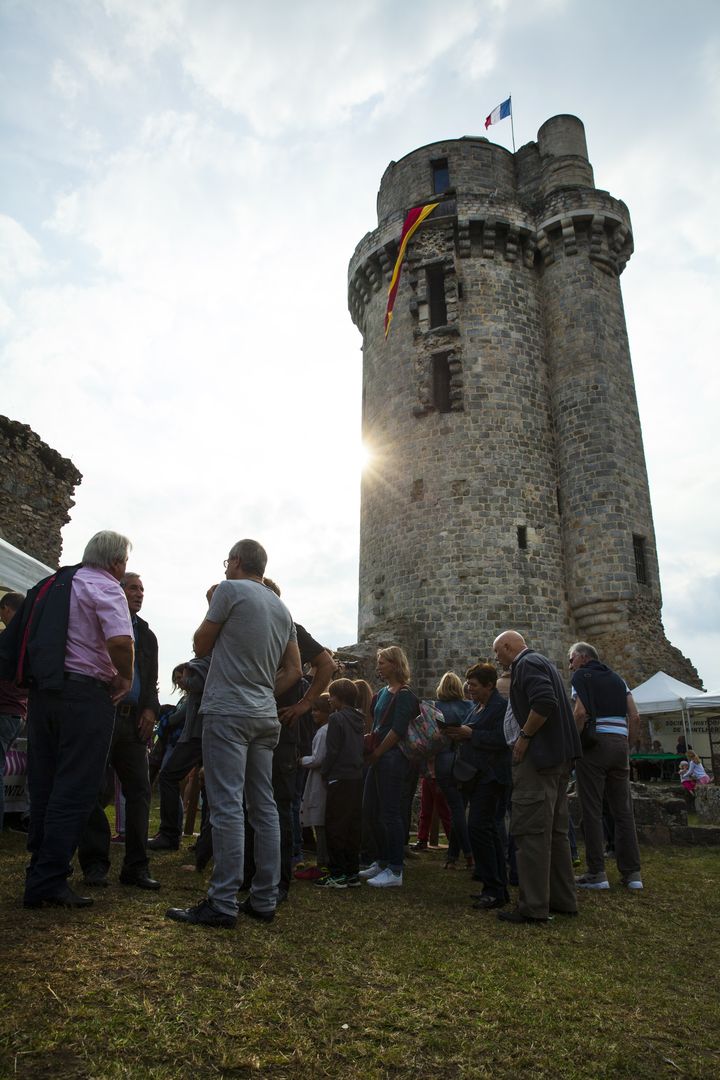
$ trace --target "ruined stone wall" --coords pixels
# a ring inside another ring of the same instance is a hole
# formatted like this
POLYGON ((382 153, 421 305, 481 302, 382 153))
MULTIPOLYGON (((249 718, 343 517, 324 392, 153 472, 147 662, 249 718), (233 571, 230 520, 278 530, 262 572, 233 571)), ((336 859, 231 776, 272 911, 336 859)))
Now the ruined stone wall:
POLYGON ((49 566, 57 566, 60 560, 62 527, 69 519, 69 509, 74 505, 73 492, 83 477, 69 459, 63 457, 44 443, 28 426, 0 415, 0 536, 9 543, 49 566))
POLYGON ((445 669, 463 670, 469 661, 490 656, 493 637, 512 626, 564 668, 568 644, 579 638, 591 640, 633 685, 661 668, 684 681, 698 683, 696 669, 666 640, 660 618, 661 594, 648 485, 619 280, 633 247, 629 213, 622 202, 595 188, 581 121, 564 115, 545 122, 535 142, 513 154, 478 137, 426 145, 387 167, 378 196, 378 228, 363 238, 349 266, 349 307, 363 338, 363 434, 373 458, 362 485, 359 641, 404 645, 415 670, 418 690, 428 694, 445 669), (383 315, 402 222, 410 207, 438 199, 440 204, 409 243, 389 336, 383 337, 383 315), (433 194, 433 165, 446 160, 450 183, 440 195, 433 194), (449 393, 438 391, 437 357, 449 372, 449 393), (635 538, 644 544, 645 581, 637 571, 635 538), (445 320, 437 326, 436 296, 440 279, 445 320))

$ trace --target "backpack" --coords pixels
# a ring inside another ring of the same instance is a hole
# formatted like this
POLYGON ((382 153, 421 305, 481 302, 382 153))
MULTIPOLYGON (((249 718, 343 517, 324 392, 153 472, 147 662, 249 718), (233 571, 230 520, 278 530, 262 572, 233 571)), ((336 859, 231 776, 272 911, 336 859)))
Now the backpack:
POLYGON ((420 713, 410 721, 405 737, 399 742, 400 749, 411 762, 419 763, 436 754, 446 746, 446 740, 438 721, 444 721, 443 715, 433 701, 423 700, 419 703, 420 713))

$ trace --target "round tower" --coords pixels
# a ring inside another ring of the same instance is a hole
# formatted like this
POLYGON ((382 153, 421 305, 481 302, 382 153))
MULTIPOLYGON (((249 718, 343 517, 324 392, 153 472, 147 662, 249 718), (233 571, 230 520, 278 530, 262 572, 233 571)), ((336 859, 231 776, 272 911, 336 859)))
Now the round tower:
POLYGON ((479 137, 432 143, 387 166, 378 195, 378 227, 358 244, 349 268, 349 307, 363 338, 363 435, 372 457, 362 485, 359 638, 374 643, 396 642, 407 647, 421 692, 430 693, 439 674, 490 654, 494 635, 511 625, 560 664, 574 638, 590 639, 632 682, 663 667, 688 682, 697 673, 666 641, 660 621, 660 589, 647 479, 618 277, 632 250, 630 219, 625 205, 595 187, 582 124, 576 117, 558 116, 544 123, 535 142, 514 154, 479 137), (408 245, 389 336, 384 338, 384 307, 403 222, 410 208, 438 201, 408 245))

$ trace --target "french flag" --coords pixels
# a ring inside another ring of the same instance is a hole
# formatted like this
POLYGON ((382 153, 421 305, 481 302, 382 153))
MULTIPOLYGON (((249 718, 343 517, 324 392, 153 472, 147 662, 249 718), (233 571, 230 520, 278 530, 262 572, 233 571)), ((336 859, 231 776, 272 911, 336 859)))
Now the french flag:
POLYGON ((485 121, 485 129, 487 130, 491 124, 495 124, 511 115, 511 97, 509 97, 494 109, 487 117, 485 121))

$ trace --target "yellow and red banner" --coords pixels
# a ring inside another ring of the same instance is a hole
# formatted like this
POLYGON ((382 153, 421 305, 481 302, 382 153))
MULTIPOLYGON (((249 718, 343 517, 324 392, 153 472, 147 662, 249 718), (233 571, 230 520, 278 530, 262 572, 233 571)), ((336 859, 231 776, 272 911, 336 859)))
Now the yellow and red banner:
POLYGON ((392 320, 394 306, 399 284, 402 265, 408 244, 413 235, 419 226, 439 204, 437 202, 414 208, 407 214, 403 227, 400 239, 399 251, 393 271, 390 283, 384 325, 385 338, 387 338, 392 320))

